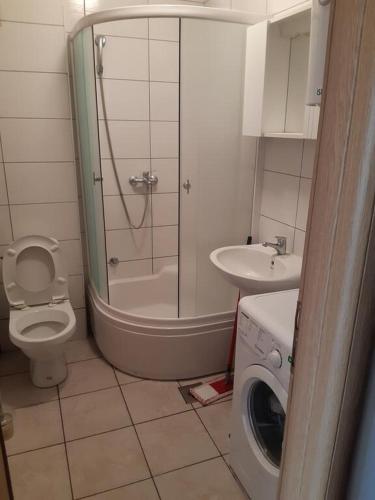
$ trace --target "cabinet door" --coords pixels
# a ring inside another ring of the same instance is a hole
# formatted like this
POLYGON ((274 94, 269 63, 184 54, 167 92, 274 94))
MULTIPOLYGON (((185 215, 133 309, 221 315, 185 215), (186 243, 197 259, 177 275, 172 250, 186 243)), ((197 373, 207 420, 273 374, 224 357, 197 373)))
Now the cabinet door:
POLYGON ((252 136, 262 136, 262 130, 263 100, 265 76, 267 43, 268 20, 251 26, 247 29, 246 62, 244 88, 243 132, 243 135, 252 136))

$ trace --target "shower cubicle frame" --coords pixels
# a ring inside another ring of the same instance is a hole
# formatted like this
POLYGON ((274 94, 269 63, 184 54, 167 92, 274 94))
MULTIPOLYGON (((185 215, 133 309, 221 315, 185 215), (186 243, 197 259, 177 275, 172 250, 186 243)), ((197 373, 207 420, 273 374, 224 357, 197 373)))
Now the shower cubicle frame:
MULTIPOLYGON (((233 312, 225 312, 202 316, 179 318, 152 318, 127 313, 111 306, 102 299, 88 275, 87 294, 91 324, 97 343, 103 354, 115 367, 136 376, 164 380, 190 378, 221 371, 225 368, 226 355, 233 324, 233 312)), ((264 20, 265 16, 252 13, 204 7, 177 5, 141 5, 100 11, 86 16, 77 22, 69 37, 71 49, 75 38, 82 30, 97 24, 114 21, 144 18, 184 18, 224 22, 245 25, 251 25, 264 20)), ((81 155, 81 146, 77 137, 79 157, 81 155)), ((74 65, 72 56, 72 75, 74 72, 74 65)), ((79 130, 79 119, 76 126, 79 130)))

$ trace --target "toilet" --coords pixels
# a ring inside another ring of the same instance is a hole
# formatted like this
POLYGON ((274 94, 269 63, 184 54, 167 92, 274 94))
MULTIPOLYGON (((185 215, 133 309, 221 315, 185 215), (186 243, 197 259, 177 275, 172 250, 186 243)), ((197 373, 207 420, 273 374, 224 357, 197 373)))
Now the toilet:
POLYGON ((62 261, 62 252, 59 242, 55 239, 43 236, 32 235, 23 237, 13 242, 6 250, 3 259, 3 280, 5 291, 10 307, 9 331, 11 342, 22 350, 30 360, 31 379, 34 385, 40 387, 51 387, 63 381, 67 375, 67 368, 64 353, 64 344, 74 333, 76 329, 76 318, 69 299, 67 276, 62 261))

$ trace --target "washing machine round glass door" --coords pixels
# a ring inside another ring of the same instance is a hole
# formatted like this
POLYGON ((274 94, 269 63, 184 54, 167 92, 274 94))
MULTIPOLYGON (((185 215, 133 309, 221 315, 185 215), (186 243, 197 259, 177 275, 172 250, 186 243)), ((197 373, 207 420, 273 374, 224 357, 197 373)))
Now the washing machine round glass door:
POLYGON ((242 417, 246 432, 251 447, 254 453, 265 468, 277 476, 280 465, 281 459, 287 397, 287 393, 278 380, 268 369, 258 365, 252 365, 245 370, 241 377, 242 385, 241 395, 242 405, 242 417))

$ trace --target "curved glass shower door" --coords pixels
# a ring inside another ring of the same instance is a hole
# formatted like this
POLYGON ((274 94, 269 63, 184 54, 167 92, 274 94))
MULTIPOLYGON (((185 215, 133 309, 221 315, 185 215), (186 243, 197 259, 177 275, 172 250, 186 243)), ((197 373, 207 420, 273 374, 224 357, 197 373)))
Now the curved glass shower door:
POLYGON ((197 19, 145 18, 98 24, 79 33, 74 40, 74 76, 83 197, 85 209, 90 277, 100 296, 116 309, 140 317, 173 319, 225 313, 234 311, 238 292, 222 278, 210 262, 209 253, 219 247, 246 243, 251 226, 256 140, 242 135, 243 86, 246 40, 246 25, 197 19), (147 184, 150 175, 159 178, 156 184, 147 184))
POLYGON ((91 28, 86 28, 75 37, 73 44, 73 55, 72 60, 74 68, 73 75, 74 83, 76 118, 76 124, 79 142, 79 152, 82 192, 84 203, 85 232, 84 236, 86 240, 89 274, 92 281, 102 299, 108 302, 107 270, 104 231, 103 208, 102 178, 100 160, 98 136, 98 126, 96 106, 95 73, 93 55, 93 40, 91 28))
POLYGON ((180 259, 179 308, 180 316, 199 316, 235 310, 238 291, 221 276, 210 262, 209 255, 214 249, 225 246, 246 244, 251 229, 253 188, 256 151, 256 139, 242 136, 242 112, 246 38, 246 25, 191 19, 181 19, 180 126, 180 259))

